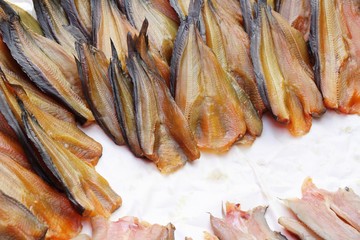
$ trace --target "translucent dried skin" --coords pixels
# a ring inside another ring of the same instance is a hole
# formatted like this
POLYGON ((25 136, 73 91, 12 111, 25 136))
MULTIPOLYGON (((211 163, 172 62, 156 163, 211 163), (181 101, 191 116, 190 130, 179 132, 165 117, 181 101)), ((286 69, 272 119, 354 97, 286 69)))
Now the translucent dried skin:
MULTIPOLYGON (((33 2, 37 17, 45 35, 47 37, 56 41, 66 49, 69 54, 74 55, 76 54, 75 49, 75 43, 76 39, 69 30, 69 25, 70 23, 66 14, 62 6, 60 0, 34 0, 33 2)), ((80 36, 81 35, 79 30, 77 30, 80 36)))
POLYGON ((108 218, 121 204, 121 199, 111 188, 106 180, 102 176, 97 173, 93 167, 83 161, 66 149, 63 145, 56 142, 49 136, 49 131, 45 131, 34 116, 29 114, 24 107, 22 117, 27 135, 41 155, 43 163, 46 168, 60 183, 58 187, 64 191, 72 203, 83 216, 95 216, 100 215, 108 218))
POLYGON ((2 180, 0 183, 0 191, 19 202, 32 212, 38 220, 45 224, 49 229, 46 235, 46 238, 53 239, 69 239, 77 235, 81 230, 81 216, 75 212, 70 203, 65 197, 51 187, 44 183, 42 179, 32 172, 24 168, 23 167, 4 155, 0 155, 0 175, 2 180))
POLYGON ((144 45, 147 41, 140 40, 145 38, 145 32, 142 33, 136 43, 136 49, 137 53, 132 54, 132 51, 128 51, 130 55, 127 61, 129 72, 134 84, 134 96, 136 119, 137 129, 140 145, 145 156, 156 164, 159 170, 163 173, 170 173, 175 171, 184 165, 187 161, 199 158, 200 154, 196 146, 196 143, 185 118, 173 99, 164 80, 157 74, 150 70, 143 59, 146 58, 142 53, 148 54, 148 46, 144 45))
POLYGON ((250 54, 250 40, 248 36, 241 25, 242 17, 240 11, 240 6, 238 2, 230 1, 233 6, 227 7, 217 0, 205 0, 202 10, 202 16, 204 21, 206 32, 206 43, 214 52, 223 68, 232 74, 242 88, 249 96, 252 102, 260 115, 265 110, 265 106, 262 100, 259 92, 257 86, 254 71, 250 54), (238 11, 231 13, 229 8, 238 9, 238 11))
POLYGON ((47 227, 42 223, 24 206, 19 202, 0 191, 0 239, 12 239, 35 240, 39 240, 44 238, 47 231, 47 227))
POLYGON ((300 136, 305 134, 311 129, 312 116, 320 116, 325 110, 322 100, 322 97, 314 82, 314 76, 309 61, 306 44, 300 32, 290 26, 288 22, 277 13, 268 8, 264 2, 260 2, 257 7, 256 32, 252 38, 252 57, 260 92, 264 101, 274 116, 278 121, 286 124, 291 134, 295 136, 300 136))
POLYGON ((329 1, 315 0, 312 3, 312 22, 311 26, 312 30, 311 42, 312 50, 316 58, 316 65, 315 67, 317 80, 323 95, 325 104, 328 108, 335 109, 341 112, 351 114, 360 114, 360 84, 359 80, 360 72, 359 68, 360 62, 359 58, 360 50, 360 45, 359 43, 360 35, 358 30, 360 26, 360 13, 358 1, 347 1, 333 0, 329 1))
POLYGON ((121 145, 125 143, 116 114, 114 97, 107 74, 107 72, 109 65, 109 61, 102 52, 85 43, 80 43, 75 46, 78 53, 79 62, 78 65, 80 75, 83 83, 85 95, 92 110, 94 116, 98 123, 104 131, 116 144, 121 145))
POLYGON ((169 62, 171 58, 173 47, 174 42, 176 37, 178 26, 178 20, 175 12, 170 5, 169 1, 165 0, 153 0, 149 1, 145 0, 130 0, 125 3, 127 15, 130 21, 137 29, 141 29, 142 24, 145 18, 148 20, 150 27, 148 32, 149 38, 152 43, 153 50, 160 52, 161 56, 169 62))
POLYGON ((4 41, 10 50, 11 54, 31 80, 43 91, 53 96, 62 103, 74 113, 81 123, 95 121, 90 110, 87 106, 82 93, 81 82, 77 73, 76 64, 74 58, 65 51, 61 46, 50 40, 42 36, 26 30, 21 24, 17 15, 10 9, 8 5, 1 3, 1 7, 7 11, 7 19, 2 22, 1 29, 4 41))
POLYGON ((136 123, 135 108, 133 96, 133 84, 129 76, 122 70, 120 61, 118 60, 118 56, 114 48, 113 55, 109 69, 109 76, 115 101, 115 107, 117 116, 121 126, 122 134, 126 143, 135 156, 139 157, 143 156, 143 152, 140 145, 136 127, 136 123))
POLYGON ((68 17, 71 24, 79 29, 86 38, 90 40, 91 39, 92 29, 91 7, 91 0, 61 0, 61 4, 63 8, 63 9, 68 17))
POLYGON ((310 31, 311 13, 311 1, 307 0, 282 0, 279 12, 291 25, 291 26, 300 31, 303 35, 306 42, 309 38, 310 31))
MULTIPOLYGON (((184 114, 196 139, 198 147, 204 150, 219 152, 227 151, 235 141, 244 136, 247 130, 247 124, 256 124, 257 126, 252 133, 256 135, 261 132, 262 124, 245 92, 239 87, 234 78, 225 72, 219 62, 215 55, 211 50, 203 41, 196 26, 196 19, 199 13, 195 13, 196 17, 191 15, 182 23, 178 34, 174 51, 172 67, 172 90, 175 96, 176 102, 184 114)), ((198 6, 200 12, 200 2, 198 6)))

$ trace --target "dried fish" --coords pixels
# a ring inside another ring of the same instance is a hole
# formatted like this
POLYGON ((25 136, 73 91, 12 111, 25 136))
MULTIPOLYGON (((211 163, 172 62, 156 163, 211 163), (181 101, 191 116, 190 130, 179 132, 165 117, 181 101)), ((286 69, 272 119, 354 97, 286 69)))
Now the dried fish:
POLYGON ((0 238, 7 240, 13 239, 34 240, 39 240, 44 239, 45 235, 47 231, 47 227, 42 223, 23 205, 19 202, 5 194, 0 190, 0 238))
POLYGON ((78 66, 79 73, 82 83, 86 98, 95 118, 100 126, 104 131, 117 145, 124 145, 124 140, 117 117, 115 107, 115 102, 113 93, 111 89, 110 82, 107 73, 109 66, 109 60, 105 57, 104 53, 88 44, 84 42, 75 44, 79 59, 78 66))
MULTIPOLYGON (((0 187, 0 191, 23 205, 32 212, 41 223, 45 224, 48 228, 46 235, 46 239, 68 239, 77 235, 81 230, 81 217, 72 207, 69 201, 62 195, 51 187, 44 183, 42 179, 32 172, 24 168, 23 167, 4 155, 0 154, 0 174, 1 178, 0 187)), ((30 226, 27 223, 26 226, 30 226)))
POLYGON ((74 26, 80 30, 82 34, 86 39, 90 41, 92 37, 92 28, 91 7, 91 0, 61 0, 60 2, 68 18, 71 25, 74 26))
POLYGON ((25 29, 22 25, 18 15, 12 10, 8 4, 1 0, 0 7, 7 14, 2 19, 0 27, 4 41, 10 50, 13 57, 18 62, 22 69, 37 86, 43 91, 49 94, 65 105, 69 109, 74 113, 78 120, 82 123, 95 121, 90 110, 87 106, 83 94, 81 84, 76 67, 75 59, 64 50, 61 46, 50 40, 42 36, 25 29))
POLYGON ((108 75, 110 80, 113 93, 115 101, 115 108, 116 112, 120 125, 123 137, 126 143, 135 156, 139 157, 143 157, 143 152, 140 145, 136 125, 135 108, 134 104, 133 91, 134 91, 132 82, 130 76, 122 70, 121 65, 115 47, 113 47, 113 55, 112 57, 108 75))
POLYGON ((297 219, 293 218, 284 217, 280 217, 278 221, 280 225, 281 225, 289 231, 293 233, 298 236, 301 240, 322 240, 322 238, 320 237, 314 232, 310 229, 303 223, 297 219))
MULTIPOLYGON (((206 32, 206 43, 214 52, 223 68, 232 74, 239 84, 249 96, 260 116, 265 109, 265 107, 257 87, 253 66, 250 54, 250 40, 248 36, 241 25, 242 17, 240 12, 236 12, 231 13, 228 7, 218 0, 205 0, 202 9, 202 15, 206 32)), ((237 9, 240 11, 240 6, 238 2, 230 1, 232 9, 237 9)))
POLYGON ((307 0, 282 0, 279 12, 291 25, 291 26, 300 31, 303 35, 306 42, 309 38, 310 31, 311 13, 311 1, 307 0))
MULTIPOLYGON (((31 167, 23 150, 22 147, 18 141, 10 136, 9 136, 2 131, 0 131, 0 153, 9 157, 25 168, 30 169, 31 169, 31 167)), ((0 120, 6 121, 2 116, 0 120)))
POLYGON ((360 26, 360 5, 359 1, 338 0, 312 0, 311 5, 312 9, 310 42, 313 53, 316 59, 315 72, 317 83, 321 90, 323 95, 326 107, 348 114, 360 114, 360 86, 359 82, 360 70, 360 35, 358 30, 360 26))
POLYGON ((191 129, 195 136, 199 148, 205 150, 219 152, 227 151, 235 141, 242 138, 247 132, 254 136, 258 136, 262 130, 262 123, 255 110, 248 96, 239 86, 234 78, 224 70, 213 52, 204 42, 197 28, 201 5, 200 1, 191 2, 190 11, 190 15, 181 23, 177 37, 172 62, 171 89, 176 101, 189 123, 191 129))
POLYGON ((312 117, 317 117, 324 113, 325 109, 322 101, 322 97, 314 81, 314 74, 311 67, 306 44, 300 32, 290 26, 290 24, 277 13, 269 8, 264 0, 260 0, 256 6, 256 22, 251 40, 251 53, 257 80, 262 98, 268 109, 270 109, 277 121, 286 124, 291 134, 298 136, 306 134, 311 128, 312 117))
POLYGON ((77 39, 81 38, 85 39, 80 30, 70 24, 68 17, 65 12, 61 4, 61 0, 33 0, 34 9, 35 9, 37 17, 41 26, 46 37, 56 41, 58 43, 64 47, 69 54, 74 55, 76 54, 75 49, 75 43, 77 39))
POLYGON ((145 18, 149 23, 150 27, 148 31, 149 38, 152 43, 152 47, 154 47, 156 51, 160 52, 161 56, 169 63, 172 55, 173 45, 176 37, 179 21, 175 11, 173 9, 170 4, 167 0, 130 0, 125 2, 127 16, 131 24, 140 30, 145 18))
POLYGON ((185 118, 173 99, 165 82, 160 75, 151 70, 155 66, 147 65, 150 63, 155 64, 151 60, 151 55, 148 54, 149 48, 146 35, 147 25, 146 19, 140 35, 136 39, 132 39, 131 35, 129 35, 129 55, 127 62, 129 73, 133 82, 135 109, 137 129, 140 145, 145 156, 156 164, 159 170, 163 173, 171 173, 183 166, 189 160, 194 160, 199 158, 200 154, 196 146, 196 143, 185 118))
POLYGON ((185 20, 186 16, 188 16, 188 12, 191 0, 170 0, 170 3, 171 5, 174 9, 178 15, 181 20, 185 20))

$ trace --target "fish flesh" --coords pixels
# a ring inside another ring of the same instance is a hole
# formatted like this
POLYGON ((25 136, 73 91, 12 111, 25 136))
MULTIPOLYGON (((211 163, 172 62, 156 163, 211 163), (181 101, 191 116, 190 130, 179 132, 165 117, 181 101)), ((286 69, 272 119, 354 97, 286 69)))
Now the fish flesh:
POLYGON ((116 144, 121 145, 125 143, 121 131, 119 122, 116 115, 114 95, 111 89, 110 81, 108 77, 108 70, 110 63, 103 52, 93 47, 85 42, 75 44, 78 55, 78 69, 80 77, 82 81, 85 96, 96 120, 100 126, 104 131, 116 144))
POLYGON ((279 12, 291 25, 291 26, 300 31, 303 35, 305 40, 308 41, 310 32, 311 14, 311 1, 309 0, 282 0, 281 3, 280 7, 279 12))
POLYGON ((46 225, 42 223, 23 205, 19 202, 0 191, 0 238, 5 240, 10 239, 36 240, 44 239, 44 238, 48 229, 46 225))
MULTIPOLYGON (((3 154, 9 157, 25 168, 30 169, 31 169, 31 167, 28 161, 25 153, 22 148, 21 144, 18 142, 17 138, 14 138, 8 135, 1 130, 0 133, 0 154, 3 154)), ((6 121, 6 120, 1 114, 0 120, 7 122, 6 121)))
POLYGON ((83 93, 81 83, 77 71, 75 60, 73 56, 67 53, 67 51, 55 42, 33 32, 27 31, 21 23, 19 17, 5 1, 1 0, 0 5, 1 9, 6 12, 6 16, 2 18, 0 28, 4 41, 8 47, 14 59, 18 62, 22 69, 28 76, 42 91, 47 93, 66 106, 76 117, 79 122, 83 124, 93 122, 94 118, 86 103, 83 93))
POLYGON ((201 1, 194 1, 190 7, 190 15, 181 23, 175 44, 172 60, 171 81, 171 90, 176 102, 184 114, 196 139, 198 147, 203 150, 218 152, 223 152, 228 150, 237 140, 242 138, 248 132, 254 136, 260 135, 262 130, 262 123, 249 97, 239 85, 233 77, 223 69, 215 54, 204 42, 197 27, 199 22, 199 16, 201 8, 201 1))
POLYGON ((322 238, 320 237, 314 232, 310 229, 303 223, 299 220, 294 218, 282 217, 280 217, 278 221, 280 225, 281 225, 287 230, 291 232, 297 236, 302 240, 322 240, 322 238))
POLYGON ((128 35, 129 39, 129 56, 126 63, 127 63, 129 74, 132 80, 134 89, 133 93, 135 106, 135 111, 137 131, 140 145, 145 156, 156 164, 158 168, 161 172, 166 174, 171 173, 179 169, 188 161, 192 161, 200 157, 200 153, 198 149, 193 135, 190 130, 189 126, 186 119, 172 97, 164 79, 160 75, 153 71, 154 63, 149 52, 149 47, 146 33, 148 25, 147 21, 145 20, 141 31, 138 37, 132 38, 130 34, 128 35))
POLYGON ((0 175, 2 180, 0 183, 0 191, 25 206, 43 225, 47 226, 48 230, 46 234, 46 239, 61 239, 66 240, 77 235, 81 230, 81 217, 72 207, 68 199, 45 183, 41 178, 31 171, 23 167, 5 155, 0 154, 0 175))
POLYGON ((122 70, 121 63, 118 57, 115 47, 113 47, 113 54, 108 72, 109 79, 111 84, 111 88, 114 96, 116 114, 119 122, 123 137, 126 143, 130 149, 133 154, 138 157, 143 157, 143 152, 141 148, 137 132, 134 100, 133 96, 134 88, 132 81, 130 77, 126 72, 122 70))
POLYGON ((264 0, 259 0, 256 6, 256 16, 253 28, 254 33, 251 38, 251 53, 260 93, 265 104, 277 121, 286 125, 292 135, 299 136, 306 134, 310 130, 312 122, 312 117, 320 117, 325 111, 321 94, 316 85, 314 79, 314 74, 311 67, 306 44, 300 32, 290 26, 290 24, 278 13, 274 11, 268 6, 264 0))
POLYGON ((170 0, 170 3, 173 8, 176 12, 181 20, 184 21, 186 17, 187 15, 188 17, 188 12, 191 0, 170 0))
POLYGON ((79 29, 72 25, 70 25, 69 19, 64 10, 61 4, 61 0, 33 0, 33 3, 36 14, 42 29, 46 37, 55 41, 64 47, 69 54, 76 56, 75 46, 75 42, 79 39, 86 39, 82 34, 82 33, 79 29))
POLYGON ((360 1, 336 0, 311 0, 312 15, 311 20, 311 30, 310 43, 312 51, 316 61, 315 68, 315 74, 318 85, 321 89, 326 107, 332 109, 348 114, 360 114, 360 84, 359 80, 360 72, 360 35, 358 30, 360 26, 360 1))
POLYGON ((267 207, 257 207, 249 211, 242 211, 239 204, 226 203, 226 214, 225 219, 221 219, 211 216, 210 217, 211 224, 215 234, 219 239, 224 240, 245 240, 268 239, 273 239, 286 240, 287 238, 280 233, 272 231, 266 222, 265 215, 267 207))
POLYGON ((331 204, 328 199, 317 190, 312 183, 310 179, 306 179, 304 183, 302 189, 302 195, 303 195, 301 199, 288 199, 284 201, 286 205, 295 213, 298 218, 302 222, 319 236, 324 239, 330 240, 345 239, 360 239, 360 233, 356 229, 349 225, 336 215, 336 214, 331 208, 331 204))
POLYGON ((173 47, 177 32, 179 24, 179 20, 176 13, 171 6, 168 0, 128 0, 130 1, 125 1, 126 13, 130 23, 134 26, 140 31, 142 24, 145 18, 149 23, 150 27, 148 30, 148 35, 149 39, 152 43, 152 47, 157 51, 160 52, 161 57, 169 63, 171 59, 173 47))
POLYGON ((256 82, 254 70, 250 54, 250 40, 247 34, 241 25, 242 17, 240 10, 240 4, 236 1, 228 1, 232 4, 231 9, 238 9, 238 12, 231 13, 229 9, 231 7, 226 7, 218 0, 205 0, 202 9, 202 17, 204 22, 206 34, 206 43, 214 52, 223 68, 232 74, 244 91, 248 94, 253 104, 260 115, 265 110, 265 106, 261 98, 256 82))
POLYGON ((170 222, 167 226, 163 226, 156 224, 150 224, 146 222, 141 222, 138 218, 134 217, 124 217, 115 222, 111 222, 101 217, 95 217, 91 219, 92 230, 93 228, 92 239, 95 240, 145 240, 143 239, 152 240, 174 240, 174 234, 175 228, 170 222))

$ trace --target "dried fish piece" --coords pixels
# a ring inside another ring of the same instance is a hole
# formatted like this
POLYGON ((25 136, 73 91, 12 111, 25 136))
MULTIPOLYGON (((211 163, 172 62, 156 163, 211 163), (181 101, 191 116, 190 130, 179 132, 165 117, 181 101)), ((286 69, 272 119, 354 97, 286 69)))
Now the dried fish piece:
POLYGON ((152 46, 156 51, 160 52, 160 55, 170 63, 173 47, 174 42, 176 37, 179 21, 175 12, 167 0, 131 0, 125 2, 127 16, 131 24, 140 30, 144 19, 147 19, 151 27, 149 29, 148 33, 150 41, 153 43, 152 46))
POLYGON ((0 154, 0 174, 1 178, 0 187, 0 191, 15 200, 19 202, 32 212, 38 220, 47 226, 48 230, 46 234, 46 239, 69 239, 77 235, 81 230, 81 217, 72 207, 69 201, 62 195, 51 187, 44 183, 42 179, 32 172, 26 169, 11 159, 4 155, 0 154))
POLYGON ((22 111, 22 119, 25 126, 26 134, 42 157, 42 166, 53 176, 60 182, 58 187, 64 191, 72 203, 83 216, 95 216, 99 215, 107 217, 121 205, 121 199, 111 188, 108 183, 101 175, 96 172, 94 168, 80 159, 69 151, 62 145, 52 139, 48 132, 45 132, 45 126, 42 125, 35 116, 31 114, 23 103, 19 101, 22 111))
POLYGON ((93 231, 93 240, 110 240, 114 239, 121 240, 141 240, 145 239, 150 240, 174 240, 174 234, 175 228, 170 222, 167 226, 163 226, 156 224, 152 225, 146 222, 141 222, 138 218, 134 217, 124 217, 115 222, 111 222, 101 217, 95 217, 91 219, 91 223, 93 231))
POLYGON ((75 44, 79 59, 78 66, 79 74, 81 78, 85 95, 95 118, 100 126, 104 131, 117 145, 124 145, 124 140, 116 114, 114 97, 107 74, 107 72, 109 65, 109 60, 105 57, 104 53, 84 42, 75 44))
POLYGON ((262 129, 262 123, 257 114, 255 109, 246 93, 241 89, 234 78, 224 70, 213 52, 203 41, 197 28, 201 5, 201 1, 194 1, 190 7, 190 15, 181 24, 176 41, 172 61, 171 89, 176 101, 189 123, 191 129, 195 136, 199 148, 205 150, 219 152, 227 151, 232 145, 236 141, 244 136, 248 130, 252 136, 256 136, 260 134, 262 129))
POLYGON ((310 31, 311 13, 311 1, 307 0, 282 0, 281 3, 280 7, 279 12, 291 25, 291 26, 300 31, 303 35, 306 42, 309 38, 310 31))
POLYGON ((180 18, 181 20, 185 20, 186 16, 188 16, 188 12, 191 0, 170 0, 170 3, 171 5, 174 9, 180 18))
POLYGON ((47 231, 47 227, 42 223, 24 206, 19 202, 5 194, 0 190, 0 239, 14 239, 33 240, 37 240, 44 239, 47 231))
POLYGON ((75 47, 75 43, 78 38, 84 38, 80 30, 70 24, 68 17, 65 12, 61 4, 61 0, 33 0, 34 9, 35 9, 37 17, 41 26, 46 37, 54 40, 64 47, 70 55, 76 55, 75 47), (76 37, 72 35, 75 33, 76 37))
POLYGON ((0 7, 7 13, 6 18, 2 18, 1 26, 0 26, 4 41, 10 50, 12 55, 32 81, 43 91, 53 96, 71 110, 76 116, 80 122, 85 123, 86 121, 91 122, 94 120, 90 110, 87 106, 82 93, 81 82, 78 76, 74 58, 65 51, 61 46, 50 40, 42 36, 27 30, 23 27, 18 16, 4 1, 0 1, 0 7))
POLYGON ((360 114, 360 86, 359 82, 360 70, 360 60, 359 56, 360 50, 360 36, 358 30, 360 26, 360 5, 358 1, 330 0, 332 1, 314 0, 311 3, 312 8, 311 27, 311 33, 310 40, 312 51, 316 59, 315 72, 317 83, 321 90, 323 95, 326 107, 337 110, 343 113, 352 114, 360 114))
MULTIPOLYGON (((239 84, 249 96, 260 116, 265 109, 265 107, 257 87, 253 66, 250 54, 250 40, 248 36, 241 25, 242 17, 239 12, 230 13, 229 7, 224 7, 223 3, 216 0, 205 0, 202 9, 202 17, 204 22, 206 33, 206 43, 214 52, 218 59, 224 69, 232 74, 239 84)), ((230 1, 230 3, 233 3, 231 7, 240 11, 240 6, 238 2, 230 1)))
MULTIPOLYGON (((22 147, 19 142, 15 139, 9 136, 8 135, 1 131, 0 134, 0 153, 9 157, 25 168, 30 169, 31 169, 31 167, 23 150, 22 147)), ((6 120, 2 117, 0 120, 2 120, 6 122, 6 120)))
POLYGON ((287 238, 280 233, 272 231, 266 222, 265 215, 267 207, 257 207, 252 210, 246 212, 241 210, 239 204, 226 203, 226 215, 225 219, 221 219, 210 216, 211 224, 213 229, 216 236, 223 240, 240 240, 269 239, 273 239, 286 240, 287 238))
POLYGON ((314 232, 310 229, 303 223, 297 219, 293 218, 281 217, 278 221, 280 225, 281 225, 289 231, 293 233, 298 236, 301 240, 322 240, 322 238, 320 237, 314 232))
POLYGON ((129 55, 127 62, 129 73, 133 82, 136 120, 137 129, 140 145, 145 156, 156 164, 159 170, 163 173, 171 173, 183 166, 188 161, 196 160, 200 155, 188 124, 185 118, 173 99, 164 80, 161 76, 151 70, 152 68, 146 63, 150 63, 151 55, 148 54, 149 48, 146 35, 147 23, 145 20, 143 29, 138 38, 132 39, 129 34, 129 55))
POLYGON ((312 117, 317 117, 324 113, 325 109, 322 101, 322 97, 314 81, 314 75, 311 67, 306 44, 300 32, 290 26, 288 22, 277 13, 269 8, 264 0, 262 0, 257 4, 256 15, 256 25, 254 25, 254 33, 251 39, 251 52, 257 80, 262 98, 268 109, 270 109, 277 121, 286 124, 291 134, 298 136, 306 134, 311 128, 312 117))
POLYGON ((121 65, 115 47, 113 47, 113 54, 110 65, 108 74, 110 81, 115 101, 115 108, 117 117, 119 121, 123 137, 126 143, 135 156, 139 157, 143 157, 143 152, 140 145, 138 136, 137 131, 136 123, 135 108, 133 94, 133 84, 129 75, 122 70, 121 65))
POLYGON ((92 28, 91 7, 91 0, 61 0, 60 2, 68 18, 71 25, 74 26, 80 30, 85 38, 89 40, 92 38, 92 28))

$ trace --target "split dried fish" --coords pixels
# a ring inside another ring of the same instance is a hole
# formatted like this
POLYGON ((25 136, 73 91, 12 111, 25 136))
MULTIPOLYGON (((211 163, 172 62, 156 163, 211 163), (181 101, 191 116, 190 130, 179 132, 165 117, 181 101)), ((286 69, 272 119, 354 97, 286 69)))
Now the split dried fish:
POLYGON ((186 16, 188 16, 188 12, 191 0, 170 0, 170 3, 171 5, 174 9, 180 18, 181 20, 185 20, 186 16))
POLYGON ((72 55, 76 55, 75 47, 75 43, 78 38, 84 38, 80 30, 70 24, 69 19, 64 10, 61 4, 61 0, 33 0, 33 3, 36 14, 42 29, 46 37, 55 41, 61 45, 66 49, 68 53, 72 55))
POLYGON ((290 24, 280 15, 267 6, 266 1, 260 0, 256 6, 256 16, 254 28, 254 33, 251 39, 251 53, 259 89, 265 104, 279 122, 286 124, 291 134, 298 136, 306 134, 311 129, 312 117, 317 117, 324 113, 325 109, 322 101, 322 97, 314 81, 314 74, 311 67, 306 44, 300 32, 290 26, 290 24))
POLYGON ((43 91, 51 95, 70 109, 81 123, 90 123, 95 120, 90 110, 87 106, 83 94, 81 83, 77 71, 75 59, 70 55, 58 44, 42 36, 27 30, 23 27, 18 15, 11 8, 8 4, 1 0, 0 5, 7 15, 2 19, 0 27, 4 41, 10 50, 13 57, 18 62, 22 69, 37 86, 43 91))
POLYGON ((197 27, 199 21, 199 17, 201 5, 201 1, 194 1, 190 7, 189 16, 181 23, 175 44, 172 63, 171 89, 176 101, 189 123, 191 129, 194 134, 199 148, 205 150, 219 152, 227 151, 237 140, 242 138, 247 132, 254 136, 260 135, 262 130, 262 123, 255 110, 248 96, 239 86, 234 78, 223 69, 216 56, 203 40, 197 27))
POLYGON ((7 240, 13 239, 34 240, 39 240, 44 239, 47 231, 47 227, 42 223, 23 205, 19 202, 5 194, 0 190, 0 238, 7 240))
POLYGON ((291 25, 291 26, 300 31, 303 35, 305 40, 308 41, 310 32, 311 12, 311 1, 307 0, 282 0, 279 12, 291 25))
POLYGON ((250 53, 250 40, 247 34, 241 25, 242 17, 240 11, 240 5, 238 2, 230 1, 232 9, 238 9, 238 11, 231 13, 227 4, 224 5, 220 0, 205 0, 202 9, 202 17, 204 22, 206 33, 206 43, 214 52, 222 66, 225 70, 231 73, 237 81, 241 87, 249 96, 260 116, 265 109, 265 107, 257 87, 255 75, 250 53))
POLYGON ((125 2, 127 16, 131 24, 140 30, 145 18, 149 23, 150 27, 148 31, 149 38, 152 43, 152 47, 154 47, 167 62, 170 63, 174 43, 178 29, 179 21, 176 13, 171 6, 168 0, 130 0, 125 2))
POLYGON ((24 168, 5 155, 0 154, 0 174, 1 178, 0 187, 0 191, 15 200, 19 202, 32 212, 41 223, 45 224, 48 228, 46 235, 46 239, 69 239, 77 235, 81 230, 81 217, 72 207, 69 201, 62 195, 51 187, 44 183, 42 179, 32 172, 24 168))
POLYGON ((251 210, 246 212, 241 210, 239 204, 226 203, 226 215, 224 219, 220 219, 212 216, 211 214, 210 218, 212 227, 216 236, 223 240, 248 240, 261 239, 286 240, 287 238, 280 233, 272 231, 266 222, 265 215, 267 207, 257 207, 251 210))
POLYGON ((336 0, 313 0, 311 3, 312 11, 310 44, 316 60, 315 73, 318 85, 321 89, 326 107, 348 114, 360 114, 360 84, 359 80, 360 72, 360 35, 358 30, 360 26, 360 1, 336 0))
POLYGON ((287 230, 299 237, 302 240, 321 240, 324 239, 320 237, 303 223, 297 219, 293 218, 284 217, 280 217, 278 221, 280 225, 281 225, 287 230))
POLYGON ((84 42, 75 44, 79 59, 78 66, 79 75, 82 81, 85 96, 96 120, 100 126, 104 131, 116 144, 121 145, 125 143, 121 131, 119 122, 116 115, 114 95, 113 94, 108 76, 109 60, 105 57, 104 53, 88 44, 84 42))
POLYGON ((155 66, 149 53, 148 41, 146 36, 146 32, 148 24, 145 20, 142 30, 136 39, 132 39, 131 35, 129 35, 129 56, 127 60, 128 69, 133 83, 134 89, 135 114, 136 118, 137 129, 140 145, 145 156, 156 164, 159 170, 163 173, 171 173, 183 166, 187 161, 191 161, 199 158, 200 154, 196 146, 196 143, 185 118, 173 99, 164 79, 158 74, 152 70, 155 66))
POLYGON ((80 30, 82 34, 86 39, 90 41, 92 37, 92 28, 91 7, 91 0, 61 0, 60 2, 68 18, 71 25, 74 26, 80 30))
POLYGON ((133 95, 134 89, 133 84, 129 75, 122 70, 121 63, 118 57, 115 47, 113 47, 113 55, 112 57, 108 75, 110 80, 115 102, 115 108, 117 117, 120 124, 121 129, 123 137, 126 143, 135 156, 139 157, 143 157, 143 152, 140 145, 138 136, 137 132, 134 100, 133 95))

